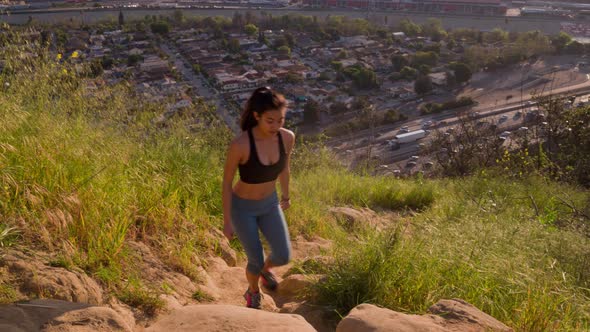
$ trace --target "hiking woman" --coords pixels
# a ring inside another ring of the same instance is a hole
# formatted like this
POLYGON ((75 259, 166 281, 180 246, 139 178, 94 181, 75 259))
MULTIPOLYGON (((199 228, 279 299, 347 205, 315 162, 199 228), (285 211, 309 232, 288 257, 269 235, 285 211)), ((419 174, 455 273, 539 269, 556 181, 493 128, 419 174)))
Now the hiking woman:
POLYGON ((222 194, 223 201, 224 235, 230 240, 236 234, 246 253, 248 261, 246 271, 246 276, 249 286, 244 295, 247 307, 261 309, 261 294, 259 288, 259 278, 265 286, 272 290, 277 288, 277 280, 270 268, 287 264, 291 255, 291 247, 288 230, 283 211, 290 206, 289 188, 290 172, 290 157, 294 144, 294 133, 283 127, 287 104, 284 96, 267 87, 255 89, 247 102, 241 117, 241 134, 231 142, 227 155, 224 171, 222 194), (270 245, 271 252, 265 260, 262 246, 259 235, 259 229, 270 245), (276 190, 277 179, 281 188, 281 199, 279 200, 276 190), (239 170, 239 180, 232 186, 236 170, 239 170))

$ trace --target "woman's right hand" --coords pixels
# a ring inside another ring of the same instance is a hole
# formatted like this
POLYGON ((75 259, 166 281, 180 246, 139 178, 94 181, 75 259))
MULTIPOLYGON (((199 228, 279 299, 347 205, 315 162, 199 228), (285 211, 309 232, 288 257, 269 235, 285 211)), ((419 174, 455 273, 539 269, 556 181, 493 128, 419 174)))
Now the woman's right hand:
POLYGON ((224 225, 223 233, 226 237, 227 239, 231 241, 234 235, 234 231, 232 226, 231 223, 227 222, 225 222, 224 225))

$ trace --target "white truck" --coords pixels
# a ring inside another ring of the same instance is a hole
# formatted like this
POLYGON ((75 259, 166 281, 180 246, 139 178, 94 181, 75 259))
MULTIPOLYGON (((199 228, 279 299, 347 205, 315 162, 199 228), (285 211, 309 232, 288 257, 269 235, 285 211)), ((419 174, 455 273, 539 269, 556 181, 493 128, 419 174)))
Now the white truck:
POLYGON ((395 135, 396 142, 400 144, 405 143, 417 141, 419 139, 424 138, 427 134, 428 133, 424 130, 415 130, 417 131, 412 131, 407 133, 395 135))

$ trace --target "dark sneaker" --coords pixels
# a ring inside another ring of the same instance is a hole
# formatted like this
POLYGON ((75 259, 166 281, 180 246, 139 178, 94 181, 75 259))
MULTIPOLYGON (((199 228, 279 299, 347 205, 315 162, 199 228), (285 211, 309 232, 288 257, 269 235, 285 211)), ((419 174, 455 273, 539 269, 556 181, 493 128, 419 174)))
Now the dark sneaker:
POLYGON ((262 279, 262 282, 265 287, 269 289, 275 291, 278 285, 278 284, 277 280, 275 276, 272 272, 268 271, 266 272, 261 272, 260 278, 262 279))
POLYGON ((247 289, 244 295, 244 297, 247 303, 246 307, 257 309, 261 309, 261 302, 262 296, 261 292, 252 293, 249 289, 247 289))

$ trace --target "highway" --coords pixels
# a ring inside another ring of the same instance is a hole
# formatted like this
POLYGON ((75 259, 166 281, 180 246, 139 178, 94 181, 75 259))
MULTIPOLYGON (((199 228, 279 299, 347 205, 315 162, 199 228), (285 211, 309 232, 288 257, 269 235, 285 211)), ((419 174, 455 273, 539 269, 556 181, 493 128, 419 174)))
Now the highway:
MULTIPOLYGON (((453 127, 460 121, 455 113, 436 116, 424 116, 397 125, 393 128, 389 126, 385 129, 373 129, 373 133, 377 133, 372 140, 370 135, 371 129, 364 130, 362 135, 355 135, 355 138, 348 137, 328 142, 328 145, 333 147, 346 158, 354 158, 358 156, 366 156, 370 147, 371 155, 379 158, 381 164, 390 166, 395 165, 415 155, 420 155, 420 145, 428 143, 432 138, 432 133, 436 130, 444 132, 453 127), (443 125, 426 128, 431 130, 431 134, 428 136, 415 142, 402 144, 398 150, 392 150, 386 143, 387 140, 391 140, 399 133, 401 127, 408 127, 409 131, 424 129, 423 124, 427 121, 432 121, 436 123, 442 121, 447 122, 443 125)), ((520 127, 524 126, 523 121, 527 112, 533 108, 534 104, 524 105, 518 104, 500 108, 490 109, 486 111, 480 111, 477 115, 472 117, 476 121, 484 121, 498 125, 498 132, 507 131, 511 131, 520 127), (502 120, 500 116, 506 116, 502 120)), ((590 87, 587 87, 582 90, 577 89, 576 93, 569 94, 581 97, 577 99, 587 99, 590 92, 590 87)), ((429 157, 425 156, 421 159, 426 159, 429 157)))

